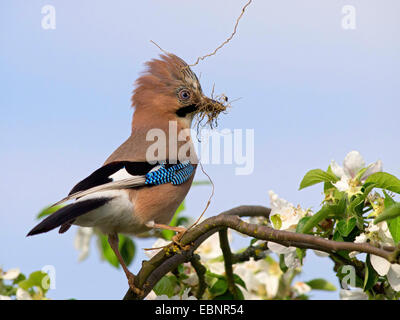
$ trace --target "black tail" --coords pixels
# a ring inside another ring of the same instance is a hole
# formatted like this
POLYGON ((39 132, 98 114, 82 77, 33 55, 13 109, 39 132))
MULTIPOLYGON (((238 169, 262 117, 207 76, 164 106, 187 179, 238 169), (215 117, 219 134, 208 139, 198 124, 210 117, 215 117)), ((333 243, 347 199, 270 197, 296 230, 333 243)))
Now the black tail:
POLYGON ((73 220, 78 217, 88 212, 96 209, 102 206, 113 199, 111 198, 93 198, 95 199, 90 199, 73 203, 61 208, 57 211, 46 218, 33 228, 27 235, 28 236, 34 235, 42 233, 47 232, 73 220))

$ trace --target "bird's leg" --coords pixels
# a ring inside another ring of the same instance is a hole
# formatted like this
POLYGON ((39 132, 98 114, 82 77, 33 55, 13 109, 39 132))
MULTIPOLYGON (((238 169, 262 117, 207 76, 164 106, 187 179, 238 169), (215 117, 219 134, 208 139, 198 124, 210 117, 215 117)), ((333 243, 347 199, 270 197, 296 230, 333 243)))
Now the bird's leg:
POLYGON ((146 226, 150 228, 157 229, 170 230, 176 232, 177 234, 172 237, 172 241, 180 247, 185 250, 186 250, 191 246, 183 246, 180 242, 180 240, 187 231, 188 229, 183 227, 175 226, 171 226, 163 224, 158 224, 153 221, 146 223, 146 226))
POLYGON ((142 294, 142 290, 141 290, 134 285, 134 281, 135 277, 133 273, 130 272, 125 263, 119 251, 119 240, 118 236, 115 232, 114 234, 109 234, 108 237, 108 241, 111 247, 119 261, 125 273, 128 280, 128 283, 130 287, 133 292, 139 295, 142 294))
POLYGON ((158 229, 169 230, 180 233, 185 232, 187 229, 183 227, 175 226, 171 226, 163 224, 157 224, 152 221, 147 223, 146 222, 146 226, 153 229, 158 229))

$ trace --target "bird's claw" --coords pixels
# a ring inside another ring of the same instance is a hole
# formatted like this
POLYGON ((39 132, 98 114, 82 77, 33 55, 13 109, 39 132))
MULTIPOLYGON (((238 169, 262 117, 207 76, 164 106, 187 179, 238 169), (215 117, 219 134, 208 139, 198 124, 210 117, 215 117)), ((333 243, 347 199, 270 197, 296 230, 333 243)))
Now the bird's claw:
POLYGON ((190 244, 184 245, 181 242, 181 240, 184 235, 187 231, 187 229, 184 229, 184 230, 174 235, 171 240, 172 240, 174 244, 178 246, 181 250, 185 251, 189 250, 191 246, 190 244))
POLYGON ((137 295, 142 296, 144 293, 144 291, 135 286, 134 282, 135 280, 135 275, 131 273, 129 273, 128 275, 127 273, 128 282, 129 286, 133 293, 135 293, 137 295))

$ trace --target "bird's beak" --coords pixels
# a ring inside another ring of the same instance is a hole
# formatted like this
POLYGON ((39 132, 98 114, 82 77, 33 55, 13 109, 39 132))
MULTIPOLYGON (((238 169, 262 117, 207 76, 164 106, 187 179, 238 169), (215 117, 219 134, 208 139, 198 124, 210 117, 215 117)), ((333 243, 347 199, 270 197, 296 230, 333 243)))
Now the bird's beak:
POLYGON ((226 102, 227 104, 227 98, 223 97, 221 102, 207 97, 203 96, 197 105, 197 108, 196 113, 199 114, 201 119, 203 119, 206 115, 208 118, 208 123, 212 123, 217 118, 220 113, 225 111, 227 107, 226 102))

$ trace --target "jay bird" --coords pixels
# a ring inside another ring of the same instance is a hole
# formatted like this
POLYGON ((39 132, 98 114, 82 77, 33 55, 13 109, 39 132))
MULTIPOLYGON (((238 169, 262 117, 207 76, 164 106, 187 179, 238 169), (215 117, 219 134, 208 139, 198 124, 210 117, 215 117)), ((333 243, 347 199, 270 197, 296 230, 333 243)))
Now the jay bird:
POLYGON ((130 287, 135 290, 134 284, 134 276, 128 269, 118 249, 118 233, 133 235, 147 231, 153 228, 169 229, 178 232, 183 232, 185 228, 168 226, 176 210, 187 194, 191 186, 197 164, 197 160, 190 134, 182 138, 180 132, 190 131, 193 118, 198 115, 202 120, 206 114, 210 123, 226 108, 224 104, 207 97, 203 93, 197 76, 183 60, 172 54, 167 53, 146 63, 147 67, 146 72, 137 79, 132 98, 132 105, 134 109, 131 136, 109 156, 104 165, 74 186, 68 196, 57 203, 73 200, 70 204, 62 207, 35 226, 28 234, 29 236, 47 232, 58 227, 60 233, 67 231, 72 224, 87 227, 96 227, 108 236, 108 242, 116 255, 127 277, 130 287), (162 130, 165 134, 167 143, 155 152, 149 152, 154 142, 149 135, 152 129, 162 130), (176 152, 183 148, 185 152, 176 152))

